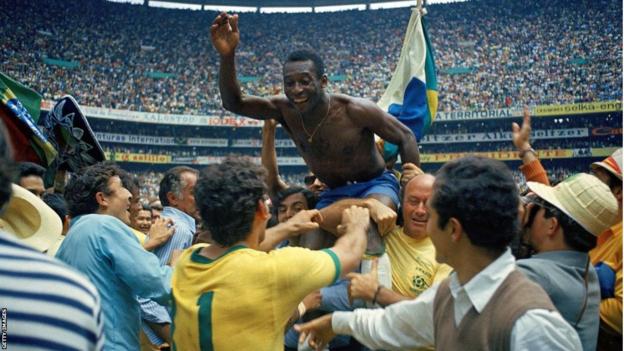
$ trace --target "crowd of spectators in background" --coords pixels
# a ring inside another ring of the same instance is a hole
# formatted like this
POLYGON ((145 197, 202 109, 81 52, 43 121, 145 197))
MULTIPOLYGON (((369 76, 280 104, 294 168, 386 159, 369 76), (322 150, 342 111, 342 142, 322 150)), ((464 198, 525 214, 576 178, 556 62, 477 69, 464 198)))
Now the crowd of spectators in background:
MULTIPOLYGON (((56 99, 67 93, 75 96, 82 105, 151 112, 195 114, 223 114, 217 86, 217 55, 210 45, 208 29, 216 13, 207 11, 170 10, 92 0, 78 2, 52 1, 0 0, 0 6, 17 10, 0 13, 0 21, 9 25, 0 25, 0 70, 32 87, 48 99, 56 99), (44 59, 56 59, 77 64, 73 69, 45 63, 44 59), (167 78, 152 78, 163 72, 167 78)), ((616 1, 567 1, 563 0, 520 2, 509 0, 477 0, 459 3, 428 6, 429 34, 436 53, 440 110, 487 109, 536 104, 561 104, 622 99, 621 80, 622 4, 616 1)), ((379 100, 398 60, 410 12, 402 9, 312 14, 242 14, 239 26, 244 27, 237 61, 244 91, 258 95, 272 95, 281 90, 281 63, 286 53, 299 48, 310 48, 322 54, 331 80, 330 91, 379 100)))

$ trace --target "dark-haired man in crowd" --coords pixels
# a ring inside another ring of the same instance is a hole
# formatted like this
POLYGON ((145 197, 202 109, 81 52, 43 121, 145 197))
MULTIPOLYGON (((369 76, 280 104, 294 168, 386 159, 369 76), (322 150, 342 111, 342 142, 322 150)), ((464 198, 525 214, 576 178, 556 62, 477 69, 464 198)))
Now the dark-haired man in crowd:
POLYGON ((37 164, 30 162, 20 162, 18 165, 19 172, 17 184, 28 190, 37 196, 41 198, 45 192, 44 182, 43 178, 46 172, 45 168, 37 164))
POLYGON ((311 332, 310 343, 319 349, 336 334, 351 334, 370 349, 400 350, 434 346, 439 350, 505 350, 581 350, 581 345, 577 333, 558 313, 543 289, 515 269, 515 261, 508 247, 518 228, 519 197, 512 174, 502 162, 478 157, 467 157, 446 163, 436 176, 433 195, 427 203, 430 216, 427 225, 427 230, 436 249, 436 261, 450 265, 455 270, 447 279, 425 291, 414 300, 398 302, 382 310, 357 310, 353 312, 336 312, 295 328, 303 332, 302 339, 311 332))
MULTIPOLYGON (((299 152, 312 172, 329 187, 321 195, 316 207, 320 210, 341 199, 360 199, 371 197, 396 210, 399 202, 399 184, 392 172, 386 171, 383 157, 375 150, 374 133, 398 146, 403 164, 409 162, 419 165, 419 154, 415 136, 407 127, 370 101, 341 94, 329 94, 325 89, 328 83, 321 57, 310 51, 297 51, 290 54, 283 67, 284 95, 267 98, 243 95, 236 77, 235 62, 235 51, 239 41, 238 16, 222 13, 215 20, 211 28, 212 43, 220 55, 219 87, 224 107, 235 113, 257 119, 273 119, 279 122, 293 140, 299 152)), ((376 225, 371 225, 367 252, 374 255, 383 255, 384 249, 376 225)), ((324 215, 324 222, 331 226, 340 222, 341 210, 357 202, 343 203, 324 215)), ((306 247, 319 248, 322 244, 322 238, 305 235, 306 247), (317 238, 316 243, 310 240, 317 238)))
POLYGON ((70 229, 56 256, 63 261, 85 274, 96 286, 102 297, 106 338, 105 348, 113 350, 137 350, 139 346, 140 311, 136 296, 153 299, 165 305, 169 303, 171 269, 160 265, 157 258, 143 248, 129 226, 130 207, 132 196, 129 190, 123 186, 122 179, 126 176, 125 171, 110 163, 98 163, 75 175, 66 186, 65 194, 72 222, 70 229))
MULTIPOLYGON (((169 265, 174 251, 184 250, 192 245, 196 229, 195 217, 197 213, 194 194, 194 190, 198 175, 198 171, 190 167, 184 166, 180 166, 169 169, 164 175, 160 183, 159 198, 163 206, 161 218, 173 221, 175 229, 172 237, 163 245, 152 251, 158 258, 161 265, 169 265)), ((169 327, 171 323, 171 319, 167 310, 156 302, 140 299, 142 314, 144 321, 143 330, 151 343, 158 346, 170 341, 170 334, 169 327)))
MULTIPOLYGON (((176 265, 172 283, 172 294, 175 304, 173 336, 174 348, 181 350, 216 349, 249 350, 277 350, 283 348, 283 333, 294 310, 307 294, 333 282, 342 274, 355 268, 365 249, 369 214, 367 209, 354 206, 344 211, 340 229, 342 234, 332 248, 319 251, 290 247, 265 253, 257 250, 263 240, 267 222, 271 216, 267 202, 268 198, 263 169, 246 158, 228 158, 220 164, 211 165, 202 171, 196 186, 196 196, 203 224, 211 235, 212 245, 203 244, 183 253, 176 265)), ((295 217, 305 217, 312 230, 321 219, 318 210, 299 211, 295 217)))
POLYGON ((583 345, 583 350, 596 350, 599 324, 600 288, 596 272, 587 253, 596 245, 597 236, 617 221, 618 206, 608 187, 595 177, 584 173, 580 173, 565 180, 554 187, 528 181, 528 187, 532 192, 525 213, 525 218, 530 244, 537 253, 530 258, 519 260, 517 264, 520 270, 544 289, 563 317, 575 328, 583 345))

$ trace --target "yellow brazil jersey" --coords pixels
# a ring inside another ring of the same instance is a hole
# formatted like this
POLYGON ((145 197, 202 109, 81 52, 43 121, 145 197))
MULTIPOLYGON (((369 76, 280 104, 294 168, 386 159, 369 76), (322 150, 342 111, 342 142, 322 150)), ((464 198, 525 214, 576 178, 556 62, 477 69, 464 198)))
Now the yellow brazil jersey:
POLYGON ((601 235, 598 239, 598 244, 589 254, 593 265, 602 262, 608 265, 616 272, 615 291, 615 297, 602 299, 600 305, 600 319, 616 331, 622 334, 622 280, 622 222, 619 222, 601 235))
POLYGON ((333 250, 313 251, 307 249, 290 247, 265 253, 242 246, 234 246, 217 259, 212 260, 198 253, 207 244, 200 244, 187 249, 181 256, 175 268, 172 280, 172 294, 174 306, 172 331, 173 339, 173 350, 213 350, 217 351, 230 350, 238 351, 249 350, 283 350, 284 335, 286 323, 302 299, 309 293, 336 281, 341 271, 340 262, 333 250))
POLYGON ((130 227, 131 230, 138 240, 142 247, 146 239, 146 235, 142 232, 133 228, 130 227))
POLYGON ((393 290, 402 295, 412 297, 416 297, 434 283, 442 280, 446 278, 452 270, 450 266, 443 264, 439 264, 435 259, 435 249, 429 237, 418 240, 412 238, 403 233, 403 228, 399 227, 394 227, 396 228, 384 237, 386 246, 392 269, 392 280, 393 290))

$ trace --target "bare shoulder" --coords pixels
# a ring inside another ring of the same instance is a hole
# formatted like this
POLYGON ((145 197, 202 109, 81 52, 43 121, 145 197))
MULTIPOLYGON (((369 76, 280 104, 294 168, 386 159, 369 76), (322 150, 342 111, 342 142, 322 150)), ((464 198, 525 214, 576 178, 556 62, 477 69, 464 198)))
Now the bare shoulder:
POLYGON ((348 116, 357 120, 361 122, 370 118, 378 117, 384 114, 383 110, 382 110, 371 100, 362 98, 344 95, 340 95, 342 101, 344 101, 344 105, 348 116))
POLYGON ((268 98, 271 103, 280 111, 280 115, 281 115, 279 119, 277 119, 278 121, 279 122, 283 124, 284 117, 283 117, 287 112, 289 110, 292 108, 288 100, 285 95, 276 95, 268 98))

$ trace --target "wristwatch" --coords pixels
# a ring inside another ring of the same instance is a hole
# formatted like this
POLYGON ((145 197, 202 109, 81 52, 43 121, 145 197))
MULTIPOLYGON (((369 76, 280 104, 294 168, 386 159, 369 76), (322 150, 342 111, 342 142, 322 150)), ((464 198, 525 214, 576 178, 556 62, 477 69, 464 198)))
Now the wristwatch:
POLYGON ((536 151, 531 147, 528 148, 520 151, 519 152, 519 157, 523 159, 526 154, 527 153, 532 153, 537 157, 538 155, 536 151))

